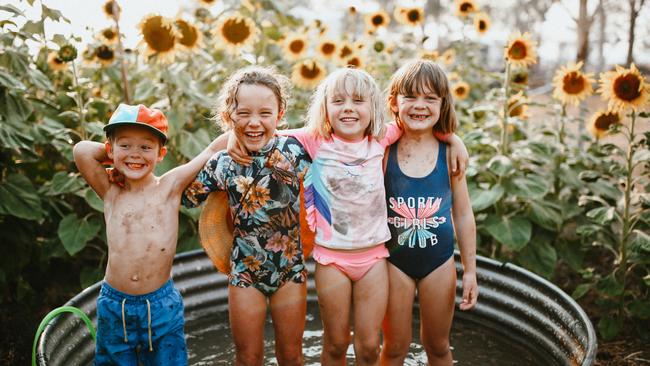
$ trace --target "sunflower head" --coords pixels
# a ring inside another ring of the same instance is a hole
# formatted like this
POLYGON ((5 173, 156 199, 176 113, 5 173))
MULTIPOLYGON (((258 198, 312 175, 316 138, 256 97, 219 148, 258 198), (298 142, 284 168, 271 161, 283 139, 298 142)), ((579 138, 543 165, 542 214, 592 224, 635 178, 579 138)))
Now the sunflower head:
POLYGON ((377 28, 386 27, 390 22, 390 17, 385 11, 381 10, 379 11, 367 14, 365 18, 366 28, 372 31, 379 29, 377 28))
POLYGON ((201 33, 197 27, 191 24, 186 21, 181 19, 178 19, 173 22, 180 36, 179 43, 188 50, 192 50, 197 49, 200 43, 201 39, 201 33))
POLYGON ((373 45, 373 50, 378 53, 382 52, 386 47, 384 42, 380 40, 376 41, 375 41, 373 45))
POLYGON ((523 93, 523 90, 509 97, 508 104, 508 117, 517 117, 521 119, 525 119, 529 117, 526 114, 528 106, 526 105, 531 102, 528 99, 523 93))
POLYGON ((47 62, 49 67, 54 71, 58 71, 65 70, 66 68, 66 63, 61 59, 59 57, 57 52, 51 52, 48 56, 48 60, 47 62))
POLYGON ((360 56, 356 54, 354 54, 345 60, 344 66, 348 67, 359 68, 363 68, 364 64, 364 62, 360 56))
POLYGON ((337 55, 339 60, 347 60, 354 52, 354 48, 351 44, 347 42, 343 42, 339 47, 337 51, 337 55))
POLYGON ((583 65, 582 61, 577 63, 571 63, 566 66, 562 66, 556 73, 553 80, 554 89, 553 93, 553 97, 564 104, 570 104, 577 105, 584 99, 593 93, 592 83, 594 83, 593 74, 585 74, 580 71, 583 65))
POLYGON ((592 115, 590 119, 587 122, 587 128, 595 137, 599 139, 605 136, 609 131, 611 126, 619 124, 621 121, 621 117, 618 112, 612 111, 600 110, 592 115))
POLYGON ((456 51, 452 48, 448 48, 448 49, 444 51, 440 57, 440 58, 444 64, 448 66, 454 63, 455 61, 456 55, 456 51))
POLYGON ((121 11, 121 9, 116 0, 107 0, 109 1, 105 2, 102 8, 105 14, 110 18, 119 18, 119 15, 121 11))
POLYGON ((430 60, 436 62, 440 56, 439 52, 436 50, 430 50, 422 49, 419 56, 420 58, 430 60))
POLYGON ((511 83, 515 85, 517 87, 524 87, 528 85, 528 77, 529 75, 527 69, 515 69, 511 74, 511 80, 510 78, 511 83))
POLYGON ((173 22, 169 19, 157 14, 153 14, 145 17, 141 22, 139 26, 142 37, 141 45, 144 50, 145 56, 156 56, 159 60, 167 62, 173 60, 178 42, 180 38, 179 34, 173 26, 173 22))
POLYGON ((306 52, 308 48, 308 42, 307 38, 303 35, 297 33, 288 35, 283 41, 284 57, 291 61, 300 59, 306 52))
POLYGON ((77 56, 77 50, 74 46, 70 44, 66 44, 66 45, 60 47, 60 48, 57 54, 58 58, 64 62, 69 62, 74 60, 77 56))
POLYGON ((88 64, 92 63, 95 59, 96 55, 96 53, 95 49, 88 46, 82 53, 82 58, 84 62, 88 64))
POLYGON ((323 66, 315 60, 305 60, 294 65, 292 72, 291 79, 296 86, 307 89, 315 87, 326 75, 326 72, 323 66))
POLYGON ((482 12, 478 12, 473 16, 473 20, 474 26, 479 35, 483 35, 489 30, 490 26, 490 21, 489 17, 486 13, 482 12))
POLYGON ((457 100, 463 100, 467 98, 469 96, 470 88, 469 84, 463 81, 459 81, 452 86, 452 93, 453 97, 457 100))
POLYGON ((218 1, 214 0, 199 0, 200 3, 205 6, 209 6, 213 5, 218 1))
POLYGON ((236 13, 232 13, 222 17, 216 26, 215 31, 217 38, 221 40, 226 49, 231 53, 236 54, 243 48, 255 42, 259 31, 254 22, 251 18, 236 13))
POLYGON ((473 0, 456 0, 455 3, 456 15, 460 16, 461 17, 468 17, 471 13, 476 12, 480 9, 478 7, 476 4, 473 0))
POLYGON ((633 62, 629 70, 617 65, 614 71, 605 72, 601 74, 599 82, 600 86, 598 91, 601 95, 603 100, 608 100, 608 110, 618 112, 626 109, 631 108, 635 111, 642 109, 647 108, 650 100, 650 85, 645 81, 645 77, 640 72, 633 62))
POLYGON ((103 43, 112 44, 117 42, 118 38, 118 34, 115 28, 109 27, 100 31, 96 38, 100 40, 103 43))
POLYGON ((337 44, 332 40, 328 39, 324 39, 322 40, 321 40, 317 47, 317 51, 319 55, 326 59, 330 59, 334 57, 336 55, 337 49, 337 44))
POLYGON ((109 46, 107 45, 99 45, 95 50, 95 57, 103 66, 110 65, 115 59, 115 53, 113 49, 109 46))
POLYGON ((524 68, 535 63, 537 57, 535 47, 535 43, 531 38, 530 34, 528 33, 521 34, 519 31, 510 36, 508 43, 505 49, 504 55, 507 62, 516 67, 524 68))

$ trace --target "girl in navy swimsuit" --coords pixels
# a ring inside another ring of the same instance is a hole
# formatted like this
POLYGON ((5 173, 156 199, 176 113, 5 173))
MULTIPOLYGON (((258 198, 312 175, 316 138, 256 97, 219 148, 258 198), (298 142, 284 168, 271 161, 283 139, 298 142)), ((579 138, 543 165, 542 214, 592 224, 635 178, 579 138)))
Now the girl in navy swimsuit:
POLYGON ((463 267, 463 298, 459 309, 468 310, 475 306, 478 294, 476 275, 476 229, 465 178, 452 176, 448 170, 447 145, 437 140, 433 133, 449 134, 455 131, 457 123, 448 81, 442 69, 432 61, 416 60, 406 64, 393 75, 389 87, 389 106, 397 122, 405 130, 401 139, 390 147, 386 165, 385 183, 388 211, 388 222, 392 238, 386 244, 390 252, 389 263, 389 304, 383 324, 384 340, 381 355, 382 365, 403 365, 412 337, 412 309, 416 290, 420 304, 421 338, 430 365, 452 365, 449 337, 454 309, 456 274, 453 256, 455 234, 460 248, 463 267))

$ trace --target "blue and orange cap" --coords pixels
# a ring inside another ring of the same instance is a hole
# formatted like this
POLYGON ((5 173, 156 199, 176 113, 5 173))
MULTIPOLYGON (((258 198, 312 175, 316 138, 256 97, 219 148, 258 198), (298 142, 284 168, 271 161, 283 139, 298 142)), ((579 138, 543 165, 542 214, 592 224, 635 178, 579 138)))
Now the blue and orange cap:
POLYGON ((160 110, 155 109, 151 109, 141 104, 135 105, 120 104, 116 110, 113 113, 107 125, 104 126, 103 130, 107 133, 120 126, 124 126, 128 125, 135 126, 141 126, 147 128, 161 138, 163 144, 165 144, 167 140, 168 123, 166 118, 160 110))

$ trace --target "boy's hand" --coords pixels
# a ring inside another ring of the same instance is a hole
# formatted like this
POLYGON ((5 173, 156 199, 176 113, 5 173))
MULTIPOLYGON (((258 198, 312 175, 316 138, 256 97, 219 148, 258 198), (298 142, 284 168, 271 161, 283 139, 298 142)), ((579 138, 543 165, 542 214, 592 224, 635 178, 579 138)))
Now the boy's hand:
POLYGON ((469 163, 469 155, 466 147, 460 138, 455 134, 454 134, 447 140, 450 145, 450 165, 452 176, 459 177, 463 175, 469 163))
POLYGON ((478 297, 478 288, 477 281, 475 273, 464 273, 462 281, 463 290, 462 301, 459 307, 462 311, 469 310, 475 307, 478 297))
POLYGON ((121 187, 124 187, 124 175, 121 174, 117 169, 113 168, 106 168, 106 172, 108 176, 108 179, 110 183, 116 184, 121 187))
POLYGON ((246 147, 242 145, 235 135, 234 132, 229 135, 227 147, 227 152, 232 159, 237 163, 246 166, 251 164, 253 159, 248 153, 246 147))

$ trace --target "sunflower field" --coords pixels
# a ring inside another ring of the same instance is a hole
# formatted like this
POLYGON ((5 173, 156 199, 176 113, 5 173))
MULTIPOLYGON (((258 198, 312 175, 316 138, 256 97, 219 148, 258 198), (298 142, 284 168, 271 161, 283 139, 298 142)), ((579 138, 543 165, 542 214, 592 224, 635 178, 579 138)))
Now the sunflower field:
MULTIPOLYGON (((532 80, 538 60, 536 34, 513 32, 503 48, 498 66, 485 63, 486 47, 476 41, 492 27, 490 14, 471 0, 454 0, 449 12, 471 29, 461 40, 439 43, 445 47, 429 49, 423 30, 428 18, 423 6, 399 6, 383 0, 381 9, 370 12, 354 7, 347 8, 340 37, 321 21, 308 21, 289 14, 296 1, 224 0, 215 11, 214 1, 194 0, 195 6, 173 18, 151 13, 140 21, 138 48, 125 48, 119 20, 126 2, 107 1, 101 10, 113 26, 98 30, 91 43, 57 34, 46 38, 45 21, 66 22, 65 14, 34 0, 26 0, 28 6, 41 8, 41 18, 29 19, 15 5, 0 5, 0 228, 3 254, 0 258, 0 285, 4 344, 17 343, 8 332, 25 327, 29 335, 44 314, 103 277, 107 253, 102 203, 77 172, 72 157, 72 145, 83 139, 104 141, 103 126, 119 103, 142 104, 163 110, 169 121, 169 152, 155 173, 160 174, 198 154, 220 131, 211 116, 221 84, 233 71, 250 64, 273 65, 293 81, 292 96, 285 120, 287 127, 301 127, 310 96, 316 85, 333 69, 346 66, 367 69, 384 88, 391 75, 407 58, 423 57, 445 66, 453 89, 461 136, 471 155, 466 174, 477 224, 479 254, 520 265, 554 282, 587 307, 602 340, 616 339, 623 331, 648 341, 650 332, 650 82, 637 65, 616 66, 598 75, 586 71, 583 62, 567 63, 550 72, 551 77, 532 80), (598 96, 597 108, 585 102, 598 96)), ((200 248, 196 223, 201 209, 181 209, 178 252, 200 248)))

